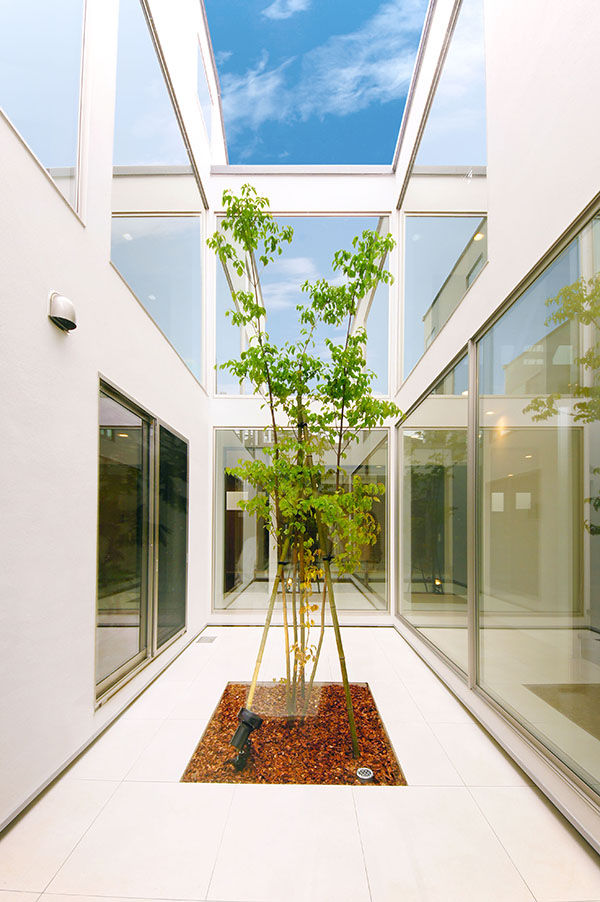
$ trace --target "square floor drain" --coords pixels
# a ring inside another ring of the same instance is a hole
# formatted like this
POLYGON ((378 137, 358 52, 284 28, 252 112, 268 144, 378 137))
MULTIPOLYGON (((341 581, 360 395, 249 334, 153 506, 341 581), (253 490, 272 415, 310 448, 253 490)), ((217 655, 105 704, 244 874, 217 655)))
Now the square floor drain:
POLYGON ((197 644, 206 644, 211 643, 215 641, 217 637, 215 636, 202 636, 197 640, 197 644))

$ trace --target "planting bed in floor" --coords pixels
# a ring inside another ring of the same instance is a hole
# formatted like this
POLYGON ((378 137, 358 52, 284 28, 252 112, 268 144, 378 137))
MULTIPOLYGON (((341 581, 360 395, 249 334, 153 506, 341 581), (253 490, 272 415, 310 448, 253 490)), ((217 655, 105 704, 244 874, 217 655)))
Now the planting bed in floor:
POLYGON ((360 759, 353 759, 342 683, 319 683, 314 685, 306 717, 291 717, 287 714, 285 686, 277 683, 258 684, 252 710, 263 718, 263 724, 251 737, 252 750, 245 768, 238 772, 232 763, 237 751, 229 744, 238 724, 238 712, 245 704, 248 687, 246 683, 228 683, 213 715, 182 777, 183 782, 339 784, 357 785, 361 783, 356 773, 359 767, 369 767, 374 773, 373 785, 407 785, 367 684, 351 684, 351 692, 361 752, 360 759))

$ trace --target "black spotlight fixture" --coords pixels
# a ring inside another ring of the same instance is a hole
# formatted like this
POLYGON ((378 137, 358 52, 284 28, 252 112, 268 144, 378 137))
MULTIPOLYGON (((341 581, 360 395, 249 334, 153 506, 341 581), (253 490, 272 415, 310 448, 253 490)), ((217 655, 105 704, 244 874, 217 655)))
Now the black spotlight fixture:
POLYGON ((251 749, 250 740, 251 733, 262 725, 263 720, 260 716, 247 709, 242 707, 238 714, 238 720, 239 724, 233 737, 231 743, 238 751, 238 755, 231 761, 237 770, 243 770, 247 763, 251 749))

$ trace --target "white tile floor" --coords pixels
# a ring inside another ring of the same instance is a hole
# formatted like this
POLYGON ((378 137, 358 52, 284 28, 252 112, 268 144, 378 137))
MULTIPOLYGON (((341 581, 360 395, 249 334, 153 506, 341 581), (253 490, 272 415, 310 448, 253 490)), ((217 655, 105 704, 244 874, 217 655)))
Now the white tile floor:
MULTIPOLYGON (((222 902, 416 902, 600 902, 600 860, 430 672, 405 642, 391 629, 345 629, 344 634, 350 677, 369 682, 409 784, 399 788, 207 785, 178 783, 182 772, 227 681, 249 678, 260 632, 255 628, 214 628, 206 632, 218 637, 213 644, 193 644, 174 664, 0 840, 0 902, 118 902, 122 900, 212 900, 222 902)), ((281 674, 281 630, 274 629, 266 650, 262 678, 268 679, 281 674)), ((339 678, 332 634, 327 633, 319 678, 339 678)))

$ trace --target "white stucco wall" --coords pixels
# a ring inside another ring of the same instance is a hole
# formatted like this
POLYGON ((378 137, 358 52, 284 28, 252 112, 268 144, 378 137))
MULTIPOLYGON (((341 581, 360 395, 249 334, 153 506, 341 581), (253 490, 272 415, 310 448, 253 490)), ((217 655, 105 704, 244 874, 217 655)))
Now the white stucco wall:
POLYGON ((0 826, 33 795, 203 627, 208 613, 210 558, 210 442, 207 395, 109 263, 113 101, 116 7, 107 3, 103 9, 91 3, 89 15, 96 17, 93 47, 94 73, 87 85, 86 143, 81 222, 5 118, 0 118, 0 189, 3 211, 0 221, 0 267, 2 278, 0 381, 3 401, 3 439, 0 445, 1 498, 0 543, 0 721, 0 826), (190 498, 187 633, 96 712, 94 658, 98 484, 98 389, 101 376, 189 440, 190 498), (76 306, 77 330, 66 336, 47 319, 49 291, 63 292, 76 306))

